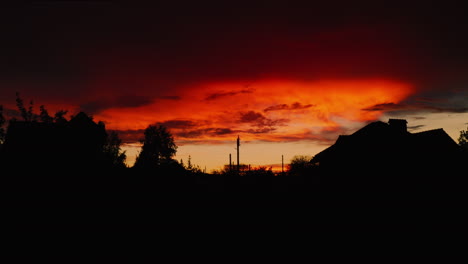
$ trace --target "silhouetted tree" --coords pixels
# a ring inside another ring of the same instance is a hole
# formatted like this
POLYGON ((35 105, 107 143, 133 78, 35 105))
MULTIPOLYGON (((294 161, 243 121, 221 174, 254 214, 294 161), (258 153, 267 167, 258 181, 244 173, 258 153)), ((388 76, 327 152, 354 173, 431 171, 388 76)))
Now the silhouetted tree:
POLYGON ((44 123, 52 123, 54 120, 54 118, 50 116, 47 110, 44 105, 41 105, 40 108, 39 120, 44 123))
POLYGON ((40 114, 38 115, 34 113, 33 108, 33 100, 30 101, 30 105, 28 109, 24 106, 24 103, 20 96, 18 92, 16 94, 16 104, 21 115, 25 122, 30 122, 39 120, 44 123, 53 123, 51 122, 60 123, 67 123, 65 116, 69 112, 66 110, 60 110, 56 112, 54 117, 51 117, 48 112, 44 105, 40 105, 40 114))
POLYGON ((3 114, 3 107, 4 106, 0 105, 0 145, 2 145, 4 143, 5 137, 6 132, 5 131, 4 127, 3 127, 6 121, 6 120, 3 114))
POLYGON ((311 157, 303 155, 295 155, 291 160, 290 164, 288 165, 288 169, 289 175, 299 176, 306 175, 310 169, 311 167, 311 157))
POLYGON ((187 165, 186 169, 188 170, 192 170, 193 168, 191 161, 191 156, 189 155, 187 163, 187 165))
POLYGON ((67 121, 67 120, 64 116, 69 112, 66 110, 60 110, 56 112, 54 118, 54 122, 57 123, 66 123, 67 121))
POLYGON ((30 105, 28 109, 25 108, 23 100, 20 97, 19 93, 17 91, 16 96, 16 103, 21 115, 24 120, 25 121, 29 122, 34 121, 36 120, 36 116, 33 112, 33 102, 31 99, 30 104, 30 105))
POLYGON ((31 121, 37 121, 37 115, 33 113, 33 102, 31 99, 30 104, 28 110, 28 114, 30 122, 31 121))
POLYGON ((145 137, 141 140, 142 146, 141 151, 137 157, 135 164, 135 167, 140 168, 156 168, 162 164, 170 162, 172 158, 176 153, 177 147, 175 143, 172 134, 164 126, 160 125, 149 125, 144 132, 145 137))
POLYGON ((110 162, 112 166, 119 168, 124 168, 126 167, 125 162, 126 158, 126 154, 124 150, 122 153, 121 146, 122 140, 119 138, 117 132, 113 131, 111 131, 107 136, 105 144, 103 148, 104 155, 108 162, 110 162))
MULTIPOLYGON (((192 173, 193 174, 199 174, 203 173, 203 172, 199 165, 196 165, 192 164, 191 157, 190 155, 189 155, 187 163, 187 166, 183 166, 185 165, 182 163, 181 164, 182 167, 186 170, 192 173)), ((183 162, 182 159, 181 161, 183 162)))
POLYGON ((460 135, 458 139, 458 144, 464 149, 468 151, 468 128, 467 126, 467 130, 464 130, 460 131, 460 135))

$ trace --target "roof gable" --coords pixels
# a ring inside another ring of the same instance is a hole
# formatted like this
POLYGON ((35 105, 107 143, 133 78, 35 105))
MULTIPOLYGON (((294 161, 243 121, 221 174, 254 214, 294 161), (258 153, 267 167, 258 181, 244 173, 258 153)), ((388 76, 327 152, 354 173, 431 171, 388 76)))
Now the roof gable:
POLYGON ((458 147, 458 144, 441 128, 437 129, 436 129, 425 131, 420 132, 412 134, 413 140, 419 143, 426 143, 431 145, 432 146, 444 146, 448 148, 454 148, 458 147))
MULTIPOLYGON (((413 155, 428 155, 428 153, 435 153, 438 155, 444 155, 440 153, 455 153, 459 147, 457 143, 442 129, 436 129, 412 134, 405 130, 395 129, 388 123, 377 121, 367 125, 350 135, 344 136, 340 135, 337 140, 333 145, 314 156, 311 162, 335 161, 333 160, 343 158, 373 157, 377 155, 384 157, 397 156, 401 153, 408 155, 409 152, 413 155)), ((393 119, 394 123, 402 124, 406 125, 406 120, 401 119, 393 119)))

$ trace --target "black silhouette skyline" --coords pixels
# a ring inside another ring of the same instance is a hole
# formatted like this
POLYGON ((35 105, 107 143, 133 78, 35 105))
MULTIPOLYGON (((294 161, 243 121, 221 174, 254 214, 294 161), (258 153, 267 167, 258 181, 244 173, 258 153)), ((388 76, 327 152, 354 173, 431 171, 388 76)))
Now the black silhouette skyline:
MULTIPOLYGON (((87 234, 123 232, 157 233, 167 239, 175 234, 202 233, 206 236, 205 230, 254 234, 273 230, 282 237, 300 233, 328 234, 350 232, 349 228, 358 228, 357 233, 382 231, 405 235, 411 232, 422 238, 426 237, 427 228, 431 228, 431 238, 457 235, 462 219, 457 213, 466 199, 467 177, 463 174, 468 158, 466 131, 461 131, 459 145, 441 129, 409 134, 405 119, 390 119, 388 123, 379 121, 371 123, 350 135, 341 135, 334 144, 317 155, 311 160, 304 156, 296 156, 282 173, 274 173, 271 168, 227 165, 223 170, 209 175, 189 159, 184 163, 173 159, 177 147, 170 132, 162 125, 148 126, 142 139, 142 150, 134 167, 130 168, 123 163, 126 154, 121 151, 119 135, 107 132, 103 122, 96 122, 82 111, 70 119, 48 118, 42 106, 41 119, 34 118, 22 121, 10 120, 4 142, 0 147, 1 188, 8 205, 7 225, 14 234, 37 232, 45 227, 49 230, 87 234), (213 222, 220 213, 232 216, 222 221, 213 222), (386 219, 375 220, 375 213, 392 216, 386 219), (63 212, 76 216, 72 219, 63 220, 63 212), (40 212, 33 218, 29 212, 40 212)), ((198 250, 196 245, 190 245, 193 250, 198 250)))
MULTIPOLYGON (((61 189, 63 182, 74 190, 103 187, 106 182, 125 189, 132 185, 132 191, 158 189, 162 191, 211 191, 215 192, 232 191, 325 191, 333 188, 342 190, 421 191, 458 191, 466 187, 466 179, 461 173, 468 159, 466 131, 460 131, 459 143, 455 142, 442 128, 416 133, 409 133, 405 119, 391 119, 386 123, 379 121, 373 122, 351 134, 338 136, 336 143, 311 158, 297 156, 279 172, 273 172, 271 167, 253 167, 233 161, 222 170, 208 173, 189 159, 185 162, 174 159, 178 148, 170 131, 163 124, 155 124, 147 127, 141 137, 142 148, 133 167, 125 165, 126 153, 122 150, 119 135, 113 131, 106 131, 104 121, 95 122, 92 117, 81 111, 68 120, 61 115, 66 111, 58 111, 54 118, 50 116, 45 106, 40 106, 41 114, 34 113, 32 108, 26 109, 22 100, 17 94, 17 106, 24 120, 11 119, 7 124, 0 148, 0 165, 7 171, 19 171, 21 175, 6 177, 10 182, 20 184, 17 188, 23 188, 31 183, 30 187, 37 190, 61 189), (135 178, 144 181, 137 184, 135 178)), ((237 149, 241 146, 239 136, 236 141, 237 149)))
POLYGON ((442 128, 455 140, 466 125, 467 114, 466 39, 467 19, 462 8, 455 4, 441 3, 437 5, 402 2, 380 3, 369 1, 336 4, 301 1, 294 3, 242 1, 232 4, 210 1, 191 3, 166 3, 129 4, 106 1, 45 1, 5 7, 0 23, 4 41, 0 45, 0 98, 8 118, 18 116, 12 97, 18 91, 27 104, 33 99, 36 107, 45 104, 52 113, 64 108, 74 114, 82 111, 98 120, 105 120, 107 129, 118 131, 127 155, 127 164, 132 166, 140 148, 137 144, 145 127, 158 122, 169 128, 180 146, 177 159, 187 160, 189 155, 198 164, 209 171, 222 168, 228 158, 228 153, 220 159, 213 155, 207 164, 194 150, 205 153, 213 149, 221 154, 232 148, 229 144, 238 134, 246 141, 265 145, 263 155, 245 151, 243 157, 254 165, 278 165, 282 154, 288 161, 295 155, 313 155, 333 144, 339 134, 348 134, 370 122, 392 118, 405 118, 409 123, 411 132, 442 128))
POLYGON ((347 248, 358 244, 364 252, 392 251, 399 246, 410 252, 418 245, 424 245, 426 251, 444 244, 454 249, 461 248, 465 226, 468 111, 468 17, 461 3, 443 3, 399 1, 208 1, 153 1, 149 5, 111 1, 43 1, 4 6, 0 10, 0 189, 5 206, 1 208, 3 227, 13 236, 5 238, 8 245, 17 245, 25 253, 24 242, 39 233, 32 243, 37 247, 57 233, 62 236, 54 240, 63 246, 81 236, 80 247, 101 242, 95 234, 116 238, 125 232, 143 234, 162 245, 154 247, 168 253, 249 251, 258 252, 264 245, 269 255, 284 252, 288 245, 310 255, 310 240, 332 245, 333 252, 344 252, 335 245, 341 241, 347 248), (241 138, 239 167, 236 158, 237 137, 241 138), (284 156, 283 171, 270 166, 278 165, 284 156), (357 242, 363 238, 369 243, 362 246, 357 242))

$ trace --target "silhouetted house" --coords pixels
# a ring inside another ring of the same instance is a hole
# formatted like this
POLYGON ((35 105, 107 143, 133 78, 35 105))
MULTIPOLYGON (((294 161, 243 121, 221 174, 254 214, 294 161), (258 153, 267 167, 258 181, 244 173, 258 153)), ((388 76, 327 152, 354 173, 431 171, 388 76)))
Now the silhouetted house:
POLYGON ((341 135, 333 145, 314 156, 311 161, 320 171, 324 175, 323 182, 365 185, 371 184, 390 185, 406 185, 445 184, 454 180, 463 158, 459 145, 442 129, 437 129, 416 133, 407 132, 407 121, 400 119, 390 119, 388 123, 378 121, 369 124, 350 135, 341 135))
POLYGON ((6 165, 15 166, 19 168, 38 168, 53 169, 61 167, 70 167, 79 168, 92 167, 98 165, 102 158, 102 150, 106 140, 106 132, 103 124, 97 124, 88 116, 84 113, 80 112, 69 121, 61 123, 51 123, 16 121, 10 121, 2 151, 2 160, 6 165))

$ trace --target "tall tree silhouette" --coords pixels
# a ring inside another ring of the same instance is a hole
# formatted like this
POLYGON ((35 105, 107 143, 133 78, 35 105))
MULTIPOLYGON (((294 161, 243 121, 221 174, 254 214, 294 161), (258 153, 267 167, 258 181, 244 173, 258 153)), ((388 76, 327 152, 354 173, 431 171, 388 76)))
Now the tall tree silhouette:
POLYGON ((119 138, 117 132, 113 131, 111 131, 107 136, 105 146, 104 144, 103 150, 105 157, 111 164, 113 166, 117 168, 122 168, 126 167, 125 162, 126 158, 126 154, 124 150, 122 153, 121 146, 122 140, 119 138))
POLYGON ((33 112, 33 102, 31 99, 30 104, 30 105, 28 109, 24 106, 24 103, 20 96, 18 92, 16 94, 16 103, 21 115, 24 120, 25 121, 29 122, 34 121, 36 120, 36 116, 33 112))
POLYGON ((6 121, 6 120, 3 114, 3 107, 4 106, 0 105, 0 145, 2 145, 5 139, 5 135, 6 133, 4 127, 3 127, 6 121))
POLYGON ((156 168, 165 163, 169 162, 176 153, 177 147, 174 141, 172 134, 168 131, 166 127, 161 125, 149 125, 144 132, 144 139, 141 140, 142 148, 136 160, 135 165, 136 168, 156 168))

